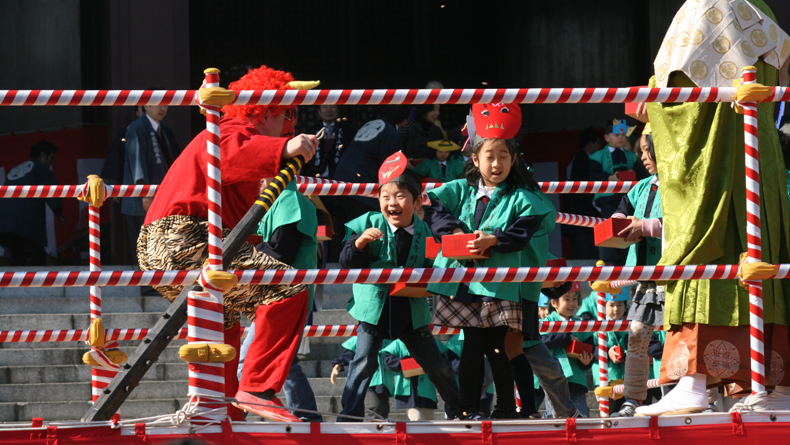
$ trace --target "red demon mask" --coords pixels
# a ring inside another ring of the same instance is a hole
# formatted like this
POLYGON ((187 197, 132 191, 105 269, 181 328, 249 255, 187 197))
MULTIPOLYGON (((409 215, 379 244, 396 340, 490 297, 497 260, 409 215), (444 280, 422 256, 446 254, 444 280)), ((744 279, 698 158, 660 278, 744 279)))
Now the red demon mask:
POLYGON ((510 104, 495 103, 493 104, 473 104, 472 111, 476 135, 481 138, 491 138, 507 140, 515 137, 521 127, 522 117, 520 107, 516 103, 510 104))

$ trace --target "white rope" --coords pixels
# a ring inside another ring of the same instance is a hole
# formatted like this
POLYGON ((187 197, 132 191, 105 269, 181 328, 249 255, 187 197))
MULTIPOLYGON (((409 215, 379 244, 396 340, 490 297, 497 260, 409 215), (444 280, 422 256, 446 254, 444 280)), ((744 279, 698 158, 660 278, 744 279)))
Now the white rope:
POLYGON ((762 391, 750 395, 745 398, 743 402, 736 403, 730 410, 729 413, 736 412, 765 411, 769 410, 767 399, 767 391, 762 391))

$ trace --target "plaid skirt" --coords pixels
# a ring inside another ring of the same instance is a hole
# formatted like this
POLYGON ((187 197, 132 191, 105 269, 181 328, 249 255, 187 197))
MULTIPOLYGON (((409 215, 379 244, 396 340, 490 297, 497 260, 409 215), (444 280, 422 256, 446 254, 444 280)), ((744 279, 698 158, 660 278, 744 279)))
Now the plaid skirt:
POLYGON ((484 328, 507 326, 516 331, 522 331, 522 309, 520 303, 498 299, 493 301, 470 303, 464 303, 456 302, 449 298, 442 296, 437 296, 438 300, 432 323, 436 325, 459 328, 467 327, 484 328))
MULTIPOLYGON (((137 243, 137 256, 141 270, 200 270, 208 257, 208 222, 192 216, 174 215, 160 219, 142 227, 137 243)), ((268 304, 293 296, 306 289, 305 285, 245 285, 234 287, 224 294, 224 324, 226 330, 240 321, 239 312, 254 322, 257 305, 268 304)), ((250 244, 245 242, 230 264, 230 269, 238 270, 291 269, 291 267, 257 250, 250 244)), ((171 302, 177 298, 184 286, 163 285, 153 287, 171 302)), ((230 229, 223 229, 223 240, 230 233, 230 229)))

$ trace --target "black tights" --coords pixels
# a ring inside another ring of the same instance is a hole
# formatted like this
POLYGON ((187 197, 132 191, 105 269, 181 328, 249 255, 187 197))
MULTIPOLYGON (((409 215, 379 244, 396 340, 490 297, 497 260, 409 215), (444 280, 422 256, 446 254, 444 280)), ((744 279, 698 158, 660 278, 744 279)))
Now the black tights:
POLYGON ((505 336, 509 328, 505 326, 490 328, 463 328, 464 334, 464 344, 459 367, 460 410, 469 413, 479 411, 483 368, 483 356, 488 357, 493 376, 494 383, 497 396, 497 409, 506 410, 515 410, 516 406, 514 394, 514 374, 509 360, 505 351, 505 336))

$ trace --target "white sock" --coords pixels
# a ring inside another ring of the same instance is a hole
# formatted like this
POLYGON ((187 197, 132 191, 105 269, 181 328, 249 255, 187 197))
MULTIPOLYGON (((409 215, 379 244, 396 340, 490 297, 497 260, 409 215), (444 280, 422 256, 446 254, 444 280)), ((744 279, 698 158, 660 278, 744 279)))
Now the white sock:
POLYGON ((769 394, 767 398, 769 409, 774 410, 790 410, 790 387, 786 386, 776 386, 773 392, 769 394))
POLYGON ((674 411, 691 408, 703 410, 708 407, 708 397, 706 389, 706 376, 698 373, 689 376, 685 376, 680 379, 674 389, 672 390, 658 402, 652 405, 637 407, 635 413, 645 415, 659 415, 670 411, 674 411))

